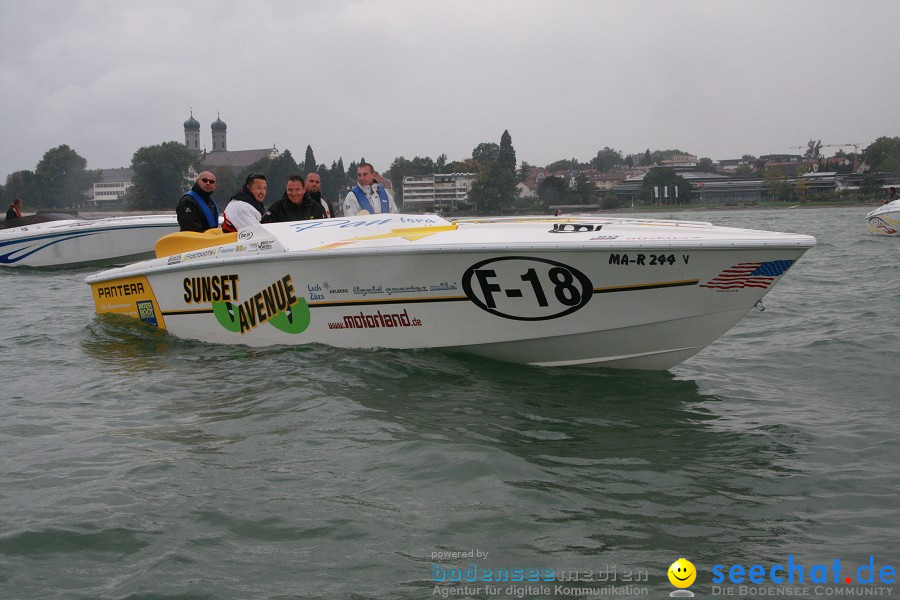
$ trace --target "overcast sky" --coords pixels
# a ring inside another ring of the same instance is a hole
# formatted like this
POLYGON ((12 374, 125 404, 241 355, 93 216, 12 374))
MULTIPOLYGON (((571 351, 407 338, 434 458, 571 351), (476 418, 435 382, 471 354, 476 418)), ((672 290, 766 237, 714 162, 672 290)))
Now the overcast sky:
POLYGON ((518 160, 541 166, 566 157, 587 161, 606 145, 626 154, 674 147, 712 160, 792 151, 807 142, 868 144, 881 136, 900 136, 900 0, 816 1, 760 0, 623 0, 409 0, 237 1, 225 0, 0 0, 0 177, 34 167, 48 149, 67 143, 95 169, 129 166, 135 149, 172 140, 184 142, 183 123, 191 113, 201 124, 201 144, 211 149, 210 125, 219 113, 228 126, 229 150, 277 147, 302 162, 308 144, 319 163, 366 158, 383 172, 397 156, 466 159, 480 142, 498 142, 504 129, 510 132, 518 160))

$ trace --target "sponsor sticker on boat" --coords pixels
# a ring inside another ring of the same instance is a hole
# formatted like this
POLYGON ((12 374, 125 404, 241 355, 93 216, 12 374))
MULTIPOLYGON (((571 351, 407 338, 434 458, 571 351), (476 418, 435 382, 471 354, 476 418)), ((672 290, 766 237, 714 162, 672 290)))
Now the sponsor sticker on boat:
POLYGON ((98 314, 119 314, 139 319, 157 327, 165 329, 165 324, 153 291, 145 276, 136 276, 117 280, 91 284, 92 293, 98 314))

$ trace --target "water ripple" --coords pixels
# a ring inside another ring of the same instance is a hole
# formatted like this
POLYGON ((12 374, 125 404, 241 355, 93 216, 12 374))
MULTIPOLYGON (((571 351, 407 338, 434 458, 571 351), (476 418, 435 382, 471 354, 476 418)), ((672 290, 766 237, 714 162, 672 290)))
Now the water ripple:
POLYGON ((820 240, 765 299, 766 312, 751 311, 730 333, 669 373, 533 368, 438 351, 349 351, 321 346, 255 349, 186 342, 127 319, 97 318, 81 272, 0 272, 0 371, 7 374, 0 406, 0 598, 419 598, 432 595, 432 552, 478 549, 491 553, 482 566, 585 569, 613 565, 650 571, 648 587, 661 597, 671 591, 663 573, 675 558, 687 554, 705 577, 700 593, 708 593, 711 564, 781 562, 789 553, 808 561, 890 559, 900 515, 895 498, 900 480, 900 415, 892 385, 900 343, 891 317, 900 309, 900 276, 895 241, 862 234, 861 209, 825 209, 814 211, 739 211, 690 215, 701 220, 814 234, 820 240), (30 298, 65 298, 50 317, 32 308, 30 298))

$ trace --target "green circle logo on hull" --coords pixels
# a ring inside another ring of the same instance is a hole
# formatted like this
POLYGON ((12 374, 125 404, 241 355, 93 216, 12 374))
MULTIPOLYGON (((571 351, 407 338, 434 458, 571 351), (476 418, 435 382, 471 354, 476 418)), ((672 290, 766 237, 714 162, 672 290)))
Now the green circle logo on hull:
POLYGON ((211 307, 218 323, 228 331, 245 334, 267 322, 277 329, 289 334, 298 334, 308 329, 311 319, 309 306, 305 298, 296 298, 291 275, 287 275, 262 290, 240 302, 225 300, 211 302, 211 307))
POLYGON ((268 320, 270 324, 283 332, 291 334, 298 334, 306 330, 310 323, 311 317, 309 307, 305 299, 301 298, 294 304, 285 310, 278 313, 268 320))
POLYGON ((214 315, 221 326, 229 331, 243 334, 254 329, 263 323, 267 322, 277 329, 289 334, 299 334, 307 329, 311 320, 311 315, 309 307, 305 299, 301 298, 286 308, 270 316, 263 314, 257 314, 254 310, 246 309, 244 304, 234 304, 230 302, 213 302, 212 307, 214 315))

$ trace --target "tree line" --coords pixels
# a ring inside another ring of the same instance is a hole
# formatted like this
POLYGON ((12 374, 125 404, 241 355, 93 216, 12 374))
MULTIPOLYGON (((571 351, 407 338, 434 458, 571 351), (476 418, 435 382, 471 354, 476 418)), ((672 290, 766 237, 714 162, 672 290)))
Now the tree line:
POLYGON ((99 171, 86 170, 87 161, 66 144, 47 150, 33 171, 29 170, 16 171, 8 175, 5 184, 0 189, 0 200, 9 203, 15 198, 22 198, 26 203, 26 208, 67 207, 73 206, 73 199, 80 199, 85 189, 89 188, 101 178, 99 171))
MULTIPOLYGON (((508 210, 547 210, 550 206, 564 204, 599 204, 605 208, 614 208, 619 204, 612 194, 599 192, 581 171, 591 168, 601 172, 658 164, 675 156, 689 153, 677 149, 627 154, 606 146, 587 162, 570 159, 559 160, 542 167, 550 172, 575 171, 574 186, 554 175, 544 178, 538 189, 536 198, 519 198, 516 187, 534 166, 523 160, 517 169, 516 153, 509 132, 505 129, 498 142, 481 142, 473 150, 471 156, 460 161, 449 161, 445 153, 437 157, 396 158, 383 174, 395 184, 394 194, 399 207, 403 201, 403 181, 405 177, 455 173, 474 173, 476 177, 468 193, 469 206, 462 208, 473 212, 495 214, 508 210)), ((31 209, 78 207, 84 192, 100 179, 100 171, 86 169, 87 161, 66 144, 47 150, 33 171, 23 170, 9 174, 0 190, 0 201, 8 202, 20 196, 31 209)), ((127 206, 134 209, 171 209, 190 184, 185 178, 190 169, 204 170, 201 156, 181 143, 172 141, 137 149, 130 164, 134 174, 126 199, 127 206)), ((277 158, 264 158, 236 173, 229 167, 211 167, 219 181, 217 199, 225 202, 251 172, 266 173, 270 192, 266 202, 274 202, 280 195, 290 174, 317 172, 321 178, 323 195, 338 204, 341 193, 355 183, 357 167, 364 157, 345 166, 342 157, 328 165, 317 163, 312 148, 308 145, 302 162, 296 162, 288 149, 277 158)), ((873 172, 900 173, 900 137, 880 137, 863 151, 862 159, 873 172)), ((651 200, 654 188, 677 188, 679 201, 688 202, 691 186, 672 169, 654 168, 647 175, 639 192, 639 198, 651 200)), ((755 157, 744 155, 746 164, 739 166, 737 175, 765 177, 776 195, 785 193, 783 175, 754 162, 755 157)), ((866 194, 878 195, 879 185, 874 177, 864 185, 866 194)), ((702 171, 715 172, 712 159, 700 158, 698 168, 702 171)), ((811 140, 809 153, 818 151, 820 145, 811 140)))

